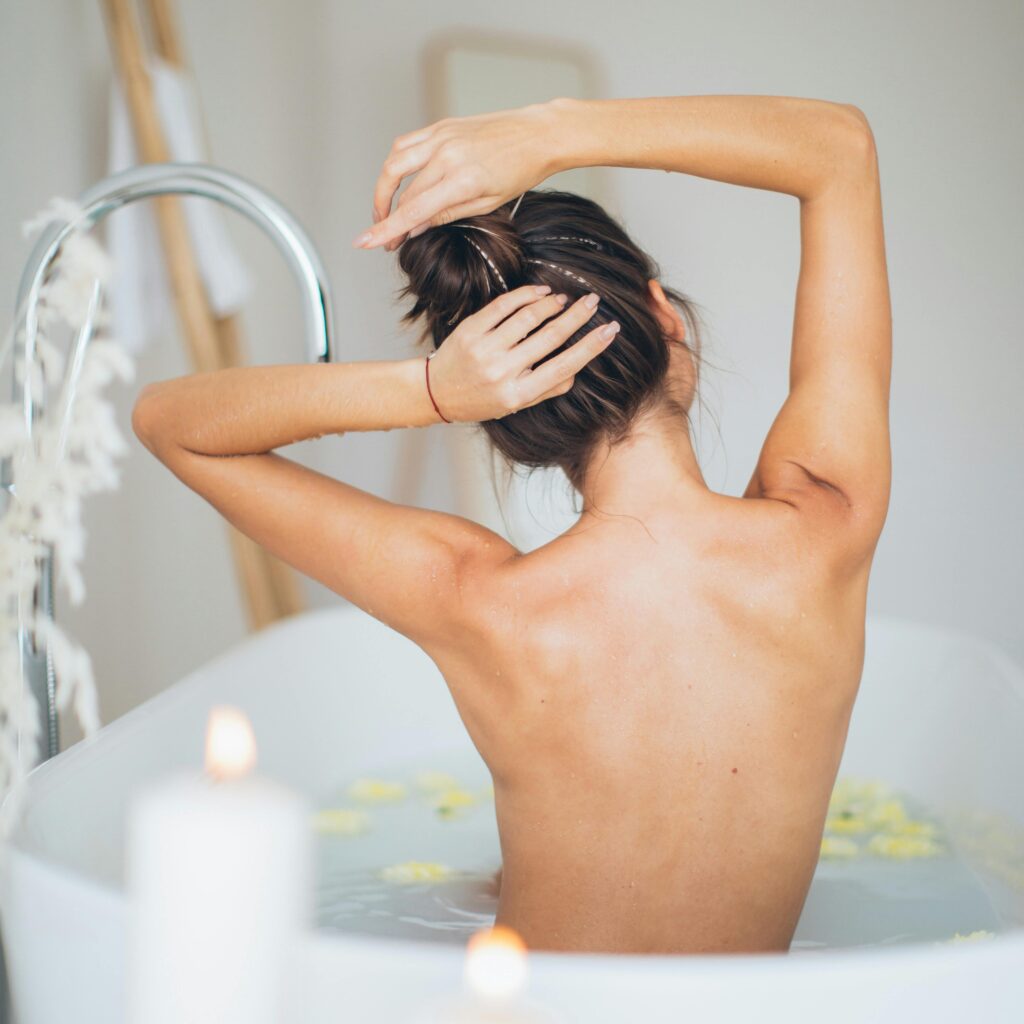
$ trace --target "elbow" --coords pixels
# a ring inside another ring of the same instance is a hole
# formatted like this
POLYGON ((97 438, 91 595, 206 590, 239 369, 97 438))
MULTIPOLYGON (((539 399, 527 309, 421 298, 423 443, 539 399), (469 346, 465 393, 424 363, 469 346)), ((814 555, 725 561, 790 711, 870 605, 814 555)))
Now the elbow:
POLYGON ((853 159, 862 163, 872 170, 877 169, 877 158, 874 135, 869 121, 865 113, 858 107, 852 104, 840 104, 842 115, 842 133, 843 141, 847 153, 852 155, 853 159))
POLYGON ((814 192, 806 198, 815 199, 836 189, 862 188, 865 184, 878 182, 878 165, 874 137, 869 121, 863 111, 851 104, 832 103, 827 130, 827 144, 821 148, 822 158, 814 192))
POLYGON ((844 103, 836 104, 842 111, 844 116, 855 129, 870 133, 870 125, 867 117, 862 109, 853 104, 844 103))

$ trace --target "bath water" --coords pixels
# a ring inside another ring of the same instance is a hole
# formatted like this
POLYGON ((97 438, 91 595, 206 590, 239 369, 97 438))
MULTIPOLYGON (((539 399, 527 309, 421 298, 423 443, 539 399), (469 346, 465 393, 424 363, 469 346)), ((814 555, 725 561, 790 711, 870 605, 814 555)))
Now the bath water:
MULTIPOLYGON (((318 817, 317 922, 319 928, 357 934, 464 943, 472 933, 493 923, 498 900, 494 876, 501 863, 490 780, 480 761, 456 757, 433 759, 430 764, 393 764, 367 773, 368 780, 347 780, 320 803, 324 813, 318 817), (358 786, 355 799, 349 786, 356 781, 358 786)), ((933 838, 938 853, 904 859, 869 854, 866 847, 877 830, 836 836, 839 853, 857 848, 856 855, 820 860, 791 949, 796 952, 842 947, 945 941, 978 932, 995 932, 1021 924, 999 900, 999 886, 961 855, 951 852, 943 824, 905 794, 891 794, 933 838)), ((860 828, 856 815, 848 811, 838 826, 860 828)))

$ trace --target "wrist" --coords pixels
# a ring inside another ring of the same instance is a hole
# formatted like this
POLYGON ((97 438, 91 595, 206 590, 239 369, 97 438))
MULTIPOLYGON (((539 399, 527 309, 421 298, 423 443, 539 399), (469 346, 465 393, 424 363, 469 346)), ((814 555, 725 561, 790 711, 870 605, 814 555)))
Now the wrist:
POLYGON ((543 160, 547 177, 575 168, 600 164, 600 158, 593 152, 588 129, 595 116, 594 101, 582 100, 570 97, 559 97, 545 102, 541 107, 544 125, 543 160))
POLYGON ((436 382, 430 372, 433 368, 428 366, 426 357, 420 356, 398 361, 396 367, 406 399, 402 405, 407 411, 403 425, 417 427, 428 426, 453 420, 451 414, 446 410, 438 393, 436 382))
POLYGON ((425 385, 428 397, 435 412, 440 420, 445 423, 453 423, 455 418, 453 415, 447 415, 440 407, 438 403, 436 391, 436 379, 432 383, 430 370, 431 366, 431 357, 437 354, 436 350, 424 359, 424 377, 425 385))

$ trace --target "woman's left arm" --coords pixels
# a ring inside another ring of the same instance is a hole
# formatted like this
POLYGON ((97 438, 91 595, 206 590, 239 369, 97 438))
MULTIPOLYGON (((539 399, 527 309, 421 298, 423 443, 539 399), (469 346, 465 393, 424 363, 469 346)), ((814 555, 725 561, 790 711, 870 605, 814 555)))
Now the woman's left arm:
MULTIPOLYGON (((474 584, 517 550, 493 532, 463 517, 391 503, 273 453, 274 448, 327 434, 424 426, 441 421, 426 390, 424 358, 382 362, 245 367, 198 374, 146 386, 136 402, 132 422, 138 437, 180 480, 203 497, 231 523, 275 555, 419 643, 464 640, 474 606, 474 584)), ((574 374, 609 343, 595 332, 533 369, 533 364, 561 345, 594 314, 582 301, 565 310, 555 296, 540 297, 533 287, 507 293, 459 325, 430 362, 431 386, 441 411, 451 420, 475 421, 497 417, 569 389, 574 374)))

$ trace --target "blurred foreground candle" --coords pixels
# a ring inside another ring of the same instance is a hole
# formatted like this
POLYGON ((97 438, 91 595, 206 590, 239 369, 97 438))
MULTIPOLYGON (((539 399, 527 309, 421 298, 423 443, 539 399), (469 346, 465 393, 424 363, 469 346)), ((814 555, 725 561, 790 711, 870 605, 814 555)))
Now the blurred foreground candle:
POLYGON ((499 1005, 515 1002, 525 991, 527 976, 527 957, 525 944, 517 932, 505 926, 496 925, 492 928, 478 932, 468 941, 464 975, 467 991, 484 1004, 499 1005))
POLYGON ((465 993, 461 999, 424 1016, 420 1020, 434 1024, 557 1024, 558 1018, 547 1009, 526 999, 527 955, 525 943, 516 931, 506 926, 498 925, 475 934, 468 943, 464 971, 465 993))
POLYGON ((302 938, 311 919, 312 853, 307 804, 287 788, 253 774, 257 750, 251 727, 243 713, 227 706, 212 709, 207 730, 206 770, 171 777, 141 792, 131 807, 127 833, 127 882, 130 900, 127 990, 129 1024, 277 1024, 295 1018, 293 1002, 302 938))

